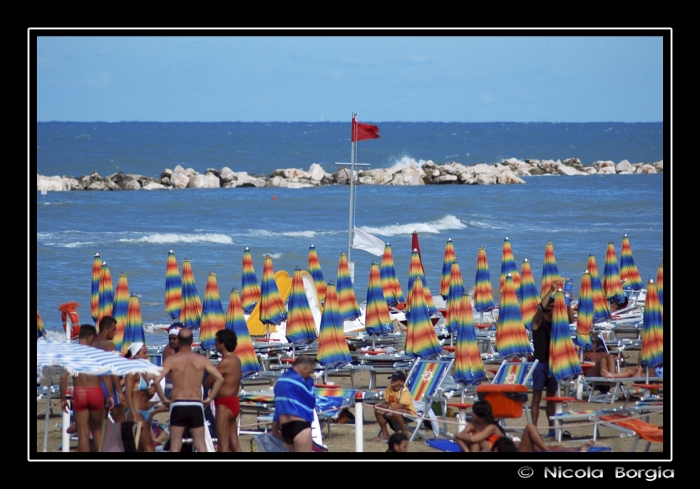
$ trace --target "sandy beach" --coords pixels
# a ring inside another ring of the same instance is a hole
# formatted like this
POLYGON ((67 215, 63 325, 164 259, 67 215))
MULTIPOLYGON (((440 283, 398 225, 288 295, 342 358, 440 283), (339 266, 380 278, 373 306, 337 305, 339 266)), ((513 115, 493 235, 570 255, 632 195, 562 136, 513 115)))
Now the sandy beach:
MULTIPOLYGON (((355 453, 355 426, 350 424, 332 424, 328 435, 328 428, 324 423, 322 427, 324 439, 330 453, 355 453)), ((544 441, 549 445, 558 445, 569 448, 580 447, 592 434, 593 424, 588 421, 566 422, 563 428, 571 433, 571 438, 565 438, 560 444, 549 438, 544 441)), ((363 452, 386 452, 386 443, 373 442, 379 428, 374 418, 373 407, 368 404, 364 404, 363 452)), ((634 437, 621 437, 618 431, 602 426, 595 445, 612 447, 613 453, 630 452, 634 437)), ((48 451, 56 454, 60 454, 61 432, 58 426, 61 422, 61 417, 59 412, 60 404, 57 399, 51 399, 54 406, 53 413, 50 417, 48 451)), ((421 452, 431 459, 439 459, 442 452, 426 444, 424 440, 434 438, 430 430, 421 430, 427 438, 416 438, 409 446, 409 452, 421 452)), ((37 406, 36 423, 36 452, 43 452, 46 401, 42 400, 37 406)), ((568 402, 563 411, 583 411, 601 409, 601 403, 568 402)), ((241 446, 247 457, 255 457, 251 435, 240 435, 241 446)), ((369 380, 369 372, 360 372, 355 375, 355 384, 358 389, 367 388, 369 380)), ((251 430, 255 427, 256 417, 252 414, 244 414, 241 421, 242 429, 251 430)), ((516 430, 526 424, 526 417, 524 412, 520 418, 506 420, 506 426, 516 430)), ((457 433, 457 417, 447 417, 447 428, 450 433, 457 433)), ((350 379, 345 377, 336 377, 331 380, 343 387, 351 388, 350 379)), ((655 414, 650 417, 650 422, 663 427, 663 414, 655 414)), ((545 433, 544 406, 542 406, 539 423, 540 433, 545 433)), ((649 452, 662 452, 663 448, 661 444, 652 443, 649 452)), ((629 365, 636 365, 637 352, 632 352, 632 356, 627 359, 629 365)), ((168 413, 161 413, 155 418, 164 423, 168 421, 168 413)), ((642 452, 647 442, 640 440, 636 452, 642 452)), ((379 387, 385 387, 387 380, 379 376, 379 387)), ((158 453, 153 456, 164 459, 168 458, 168 453, 158 453)), ((77 451, 77 441, 71 441, 71 451, 77 451)), ((266 386, 250 386, 248 390, 262 389, 266 386)), ((621 406, 624 401, 618 401, 612 406, 621 406)), ((141 455, 135 454, 135 459, 141 455)))

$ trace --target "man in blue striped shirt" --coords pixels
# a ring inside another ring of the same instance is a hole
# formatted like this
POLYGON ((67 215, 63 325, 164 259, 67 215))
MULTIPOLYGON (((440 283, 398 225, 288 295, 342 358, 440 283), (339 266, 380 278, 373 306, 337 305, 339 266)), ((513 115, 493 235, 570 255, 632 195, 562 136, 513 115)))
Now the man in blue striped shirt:
POLYGON ((315 359, 307 354, 296 357, 294 364, 276 382, 274 387, 275 405, 275 410, 273 418, 272 434, 282 438, 288 449, 293 452, 311 452, 313 447, 311 425, 314 419, 315 397, 313 391, 314 385, 312 375, 315 365, 315 359))

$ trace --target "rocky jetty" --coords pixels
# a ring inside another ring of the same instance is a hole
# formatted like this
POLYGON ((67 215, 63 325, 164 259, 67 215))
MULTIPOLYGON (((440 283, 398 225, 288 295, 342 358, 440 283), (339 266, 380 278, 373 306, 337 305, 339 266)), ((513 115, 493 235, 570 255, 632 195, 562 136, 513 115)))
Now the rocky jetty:
MULTIPOLYGON (((584 166, 577 157, 561 161, 528 159, 524 161, 511 158, 500 163, 464 165, 457 162, 438 164, 428 160, 422 167, 396 165, 392 167, 356 171, 357 176, 356 183, 360 185, 395 185, 406 186, 436 184, 457 184, 480 185, 503 184, 524 184, 523 176, 549 175, 556 176, 584 176, 598 174, 651 174, 663 172, 663 160, 655 163, 630 163, 626 160, 616 163, 609 161, 598 161, 589 166, 584 166)), ((300 188, 337 184, 349 184, 350 169, 345 166, 332 174, 325 172, 319 164, 313 162, 308 171, 297 169, 279 169, 268 175, 251 175, 244 171, 236 172, 227 167, 220 169, 208 169, 202 174, 190 168, 186 169, 179 165, 172 169, 165 169, 158 178, 120 172, 104 177, 96 173, 75 178, 70 176, 45 176, 37 174, 37 191, 102 190, 162 190, 186 188, 219 188, 252 187, 300 188)))

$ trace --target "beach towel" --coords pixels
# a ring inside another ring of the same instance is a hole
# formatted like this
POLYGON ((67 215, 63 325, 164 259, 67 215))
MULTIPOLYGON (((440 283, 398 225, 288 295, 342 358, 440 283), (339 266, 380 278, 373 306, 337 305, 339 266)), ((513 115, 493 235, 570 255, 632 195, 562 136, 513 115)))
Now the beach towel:
POLYGON ((451 452, 461 452, 460 446, 456 443, 450 440, 427 440, 425 443, 430 446, 439 450, 451 452))

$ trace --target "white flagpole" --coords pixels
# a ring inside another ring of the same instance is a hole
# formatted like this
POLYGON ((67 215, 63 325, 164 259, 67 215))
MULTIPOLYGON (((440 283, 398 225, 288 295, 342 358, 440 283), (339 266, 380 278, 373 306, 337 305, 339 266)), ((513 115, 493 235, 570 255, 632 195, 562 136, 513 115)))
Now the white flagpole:
POLYGON ((351 248, 354 229, 353 209, 354 207, 353 203, 354 195, 354 174, 356 135, 355 112, 352 116, 353 125, 352 129, 351 146, 350 173, 350 190, 349 211, 348 238, 347 257, 349 263, 351 260, 351 248))

